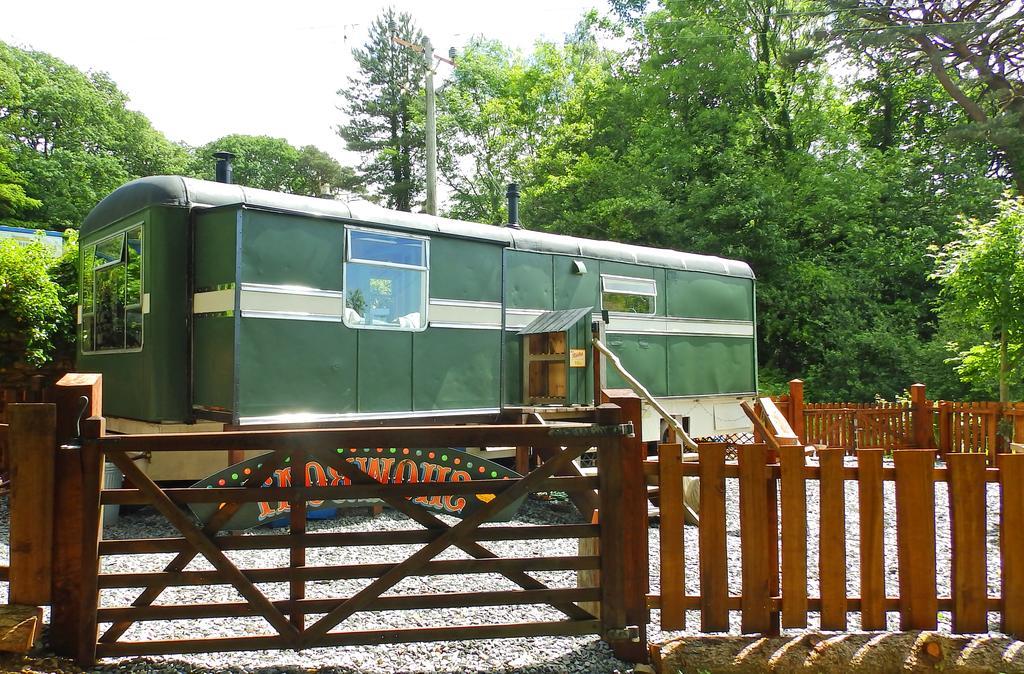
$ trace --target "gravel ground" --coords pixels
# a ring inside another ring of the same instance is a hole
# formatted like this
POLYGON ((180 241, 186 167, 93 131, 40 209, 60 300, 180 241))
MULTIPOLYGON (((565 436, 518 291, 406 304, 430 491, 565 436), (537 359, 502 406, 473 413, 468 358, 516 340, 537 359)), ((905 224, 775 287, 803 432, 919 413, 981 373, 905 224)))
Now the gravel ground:
MULTIPOLYGON (((615 659, 605 644, 593 637, 539 637, 533 638, 308 649, 302 652, 266 651, 162 657, 105 661, 98 671, 113 672, 336 672, 340 674, 367 672, 625 672, 630 665, 615 659)), ((558 620, 563 614, 543 605, 415 611, 358 613, 342 624, 349 630, 382 630, 405 627, 558 620)), ((123 638, 127 640, 143 640, 264 634, 271 630, 262 618, 137 623, 123 638)), ((517 588, 499 575, 481 575, 406 578, 389 593, 458 592, 517 588)), ((308 550, 308 565, 371 563, 402 560, 419 546, 394 545, 366 548, 308 550)), ((309 521, 309 531, 338 531, 399 530, 417 526, 391 510, 376 518, 356 509, 334 520, 309 521)), ((145 509, 123 514, 118 523, 105 529, 106 538, 160 537, 176 534, 156 512, 145 509)), ((946 483, 937 483, 936 490, 938 593, 950 594, 950 538, 946 483)), ((737 480, 726 480, 730 594, 739 594, 741 585, 737 480)), ((577 511, 558 502, 528 500, 509 524, 518 525, 579 522, 577 511)), ((576 555, 576 540, 487 542, 489 547, 501 556, 576 555)), ((859 595, 857 485, 849 481, 846 485, 848 593, 859 595)), ((168 588, 159 603, 185 604, 194 602, 241 601, 241 597, 229 586, 168 588)), ((996 485, 988 485, 989 595, 998 593, 998 493, 996 485)), ((893 484, 885 483, 887 595, 898 594, 896 562, 893 484)), ((104 557, 104 572, 159 571, 174 555, 155 554, 104 557)), ((808 481, 809 560, 809 593, 817 595, 817 481, 808 481)), ((255 568, 287 566, 287 550, 228 552, 241 567, 255 568)), ((368 580, 307 583, 308 598, 343 596, 358 591, 368 580)), ((685 528, 687 594, 698 594, 697 529, 685 528)), ((689 611, 686 632, 660 632, 658 610, 654 610, 648 636, 653 642, 698 632, 699 614, 689 611)), ((650 528, 651 592, 659 592, 658 528, 650 528)), ((139 589, 103 590, 102 606, 129 605, 139 589)), ((575 572, 538 572, 534 575, 553 587, 574 587, 575 572)), ((67 664, 48 658, 43 650, 25 665, 43 671, 67 670, 67 664)), ((7 557, 8 518, 6 496, 0 499, 0 560, 7 557)), ((261 584, 261 589, 272 599, 287 598, 287 584, 261 584)), ((740 633, 740 615, 731 613, 732 633, 740 633)), ((461 551, 449 549, 438 558, 465 558, 461 551)), ((201 558, 187 567, 192 570, 212 568, 201 558)), ((939 614, 940 629, 949 631, 949 614, 939 614)), ((859 614, 849 614, 849 629, 859 629, 859 614)), ((898 629, 898 615, 889 614, 889 629, 898 629)), ((990 628, 998 629, 997 614, 990 614, 990 628)), ((811 613, 809 629, 817 629, 817 615, 811 613)), ((0 584, 0 601, 6 601, 6 584, 0 584)), ((0 669, 14 670, 13 663, 0 661, 0 669)), ((274 535, 265 527, 252 535, 274 535)))

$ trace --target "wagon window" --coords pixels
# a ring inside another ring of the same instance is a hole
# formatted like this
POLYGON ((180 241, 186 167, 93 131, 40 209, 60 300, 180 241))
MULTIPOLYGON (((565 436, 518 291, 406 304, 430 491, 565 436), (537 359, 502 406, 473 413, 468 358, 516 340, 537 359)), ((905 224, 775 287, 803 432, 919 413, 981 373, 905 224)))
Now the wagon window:
POLYGON ((426 329, 428 240, 421 237, 358 229, 349 229, 344 272, 345 302, 344 321, 349 327, 406 330, 412 331, 426 329))
POLYGON ((141 348, 143 327, 142 258, 142 227, 140 225, 83 248, 81 280, 81 304, 82 318, 81 335, 83 352, 101 352, 141 348))
POLYGON ((602 275, 602 308, 611 312, 654 315, 656 307, 657 285, 653 279, 648 279, 602 275))

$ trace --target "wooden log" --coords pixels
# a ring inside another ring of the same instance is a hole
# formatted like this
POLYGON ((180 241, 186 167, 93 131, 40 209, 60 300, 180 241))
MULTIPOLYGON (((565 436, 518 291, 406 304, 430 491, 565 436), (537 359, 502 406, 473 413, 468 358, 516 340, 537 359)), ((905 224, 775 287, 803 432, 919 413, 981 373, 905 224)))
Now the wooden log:
POLYGON ((725 445, 720 443, 699 445, 700 519, 699 530, 701 606, 701 632, 724 632, 730 629, 727 603, 728 597, 728 562, 726 540, 725 485, 724 479, 725 467, 725 445))
POLYGON ((884 630, 887 626, 885 603, 884 529, 883 522, 884 507, 883 490, 883 449, 862 449, 857 451, 858 469, 858 489, 860 516, 859 532, 860 540, 861 627, 866 630, 884 630))
POLYGON ((7 407, 7 414, 10 424, 9 464, 11 487, 9 499, 10 519, 10 581, 9 596, 12 603, 31 605, 50 604, 51 592, 56 432, 56 412, 53 404, 12 404, 7 407))
POLYGON ((738 451, 740 477, 739 481, 742 594, 742 607, 741 628, 744 633, 768 633, 771 628, 770 584, 771 562, 769 548, 769 539, 765 525, 768 520, 768 475, 766 467, 768 453, 765 444, 741 446, 738 451))
POLYGON ((843 459, 846 452, 842 449, 826 449, 819 452, 821 470, 819 528, 819 578, 822 604, 821 611, 821 629, 826 630, 845 631, 847 626, 845 524, 845 498, 843 474, 843 459))
POLYGON ((807 628, 807 532, 806 509, 806 484, 802 471, 805 461, 804 447, 799 446, 780 447, 781 494, 782 576, 781 589, 782 605, 781 626, 785 628, 807 628))
POLYGON ((684 530, 682 456, 682 447, 678 444, 667 444, 659 446, 660 520, 659 524, 660 558, 661 629, 667 631, 685 629, 685 612, 681 600, 685 594, 685 570, 683 536, 684 530))
POLYGON ((953 611, 952 624, 954 633, 986 632, 988 628, 986 604, 987 593, 986 522, 986 456, 982 454, 959 454, 947 456, 950 477, 949 486, 949 503, 951 524, 952 586, 953 611))
POLYGON ((908 449, 894 451, 896 483, 897 538, 900 599, 901 630, 935 629, 937 625, 936 557, 935 507, 933 473, 934 457, 933 451, 908 449))
POLYGON ((41 630, 43 618, 43 612, 41 607, 15 604, 0 605, 0 652, 25 654, 32 648, 41 630))
POLYGON ((1000 545, 1002 577, 1001 593, 1002 603, 1002 632, 1019 639, 1024 639, 1024 538, 1021 534, 1024 530, 1024 454, 1002 454, 997 459, 1000 475, 1001 504, 1000 517, 1000 545))

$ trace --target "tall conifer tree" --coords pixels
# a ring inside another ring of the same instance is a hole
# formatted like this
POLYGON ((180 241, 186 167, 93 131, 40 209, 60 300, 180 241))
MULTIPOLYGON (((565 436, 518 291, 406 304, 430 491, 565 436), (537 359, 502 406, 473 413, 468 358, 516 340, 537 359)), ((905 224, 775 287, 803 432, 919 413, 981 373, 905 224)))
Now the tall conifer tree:
POLYGON ((420 123, 425 66, 423 55, 393 41, 395 35, 413 44, 422 44, 423 36, 408 13, 396 14, 393 8, 389 8, 374 21, 370 28, 367 42, 360 48, 353 49, 353 55, 360 68, 359 76, 349 78, 349 86, 338 91, 343 100, 341 108, 349 119, 337 129, 349 149, 363 154, 359 169, 366 188, 389 208, 410 211, 423 189, 423 172, 420 161, 425 145, 425 136, 420 123))

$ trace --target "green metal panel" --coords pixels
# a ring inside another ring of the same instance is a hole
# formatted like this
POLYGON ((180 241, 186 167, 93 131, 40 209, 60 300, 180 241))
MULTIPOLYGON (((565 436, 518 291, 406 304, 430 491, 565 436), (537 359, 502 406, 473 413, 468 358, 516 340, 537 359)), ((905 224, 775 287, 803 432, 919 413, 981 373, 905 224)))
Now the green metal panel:
POLYGON ((672 395, 696 395, 720 393, 748 393, 756 390, 754 353, 754 339, 744 338, 708 336, 673 336, 669 338, 669 379, 672 395))
POLYGON ((498 245, 436 236, 430 240, 430 297, 433 298, 501 302, 501 273, 502 247, 498 245))
POLYGON ((553 289, 553 256, 539 253, 530 253, 509 250, 505 251, 506 300, 506 308, 521 308, 550 310, 554 308, 553 289))
POLYGON ((400 411, 412 410, 413 348, 413 333, 401 331, 371 330, 358 330, 358 408, 359 412, 400 411))
POLYGON ((241 318, 240 323, 239 348, 239 415, 243 417, 305 412, 325 414, 355 412, 357 399, 356 332, 333 322, 255 318, 241 318))
POLYGON ((599 308, 600 300, 600 282, 599 263, 595 260, 562 256, 554 256, 554 309, 568 309, 589 306, 599 308), (573 263, 578 260, 585 266, 587 271, 581 275, 574 273, 573 263))
POLYGON ((600 274, 604 274, 640 278, 656 278, 654 267, 601 260, 598 264, 600 274))
POLYGON ((194 319, 194 405, 228 411, 233 410, 234 352, 234 316, 205 316, 194 319))
POLYGON ((277 285, 296 285, 319 289, 342 290, 343 229, 340 223, 318 218, 289 215, 246 209, 243 223, 241 273, 241 282, 277 285))
POLYGON ((195 227, 194 264, 195 276, 194 289, 198 291, 206 290, 234 283, 236 270, 236 248, 237 208, 223 208, 197 215, 195 227))
POLYGON ((507 405, 521 405, 523 401, 522 377, 523 375, 522 354, 523 349, 522 340, 514 331, 506 331, 505 336, 503 370, 503 403, 507 405))
MULTIPOLYGON (((635 377, 655 396, 663 396, 669 394, 667 372, 666 337, 661 335, 610 334, 607 337, 609 347, 620 359, 626 370, 635 377)), ((608 383, 611 388, 624 388, 629 387, 610 364, 608 370, 608 383)))
POLYGON ((152 207, 129 215, 103 226, 94 221, 91 231, 81 242, 82 247, 141 221, 145 221, 143 239, 143 292, 149 295, 149 312, 143 316, 143 346, 141 351, 124 353, 78 354, 76 368, 80 371, 104 374, 104 411, 105 415, 153 421, 185 421, 190 415, 186 378, 186 305, 187 211, 179 208, 152 207))
POLYGON ((668 311, 671 316, 753 321, 753 297, 754 281, 750 279, 683 271, 667 270, 668 294, 668 311))
POLYGON ((493 408, 499 407, 500 365, 500 331, 432 328, 427 331, 413 334, 413 402, 415 410, 493 408))

